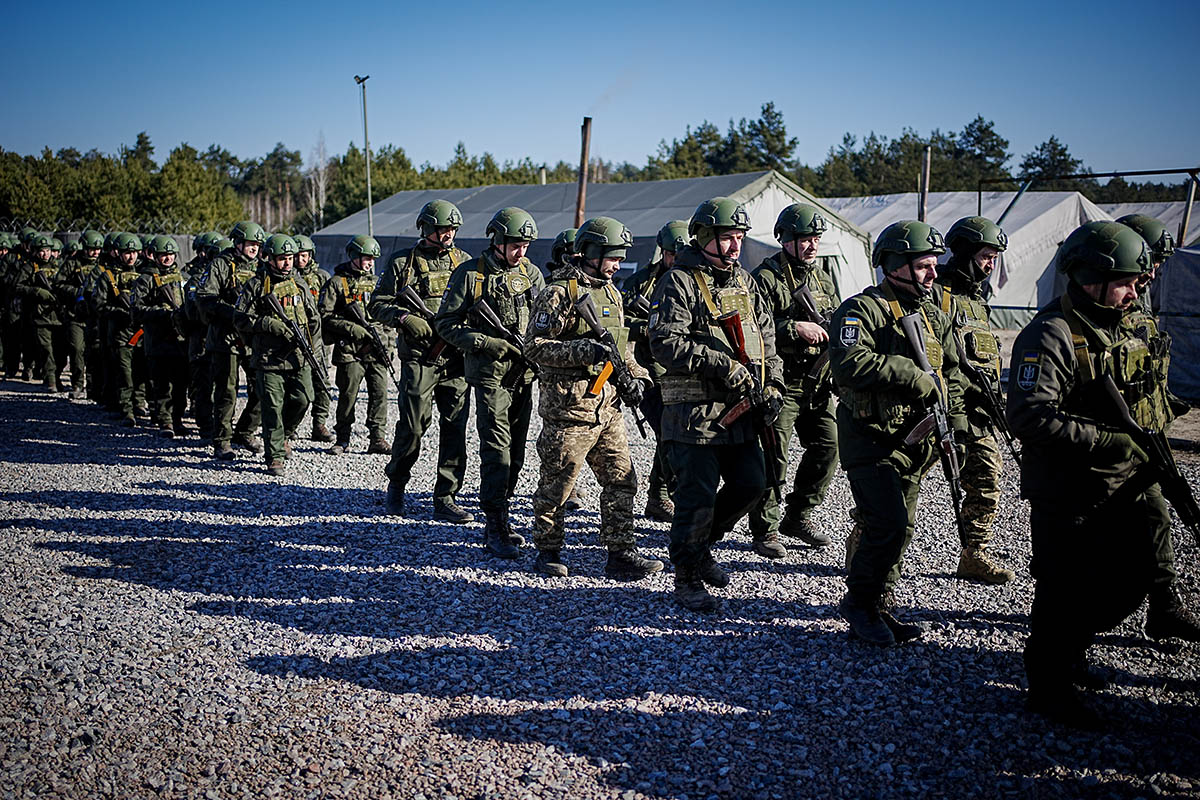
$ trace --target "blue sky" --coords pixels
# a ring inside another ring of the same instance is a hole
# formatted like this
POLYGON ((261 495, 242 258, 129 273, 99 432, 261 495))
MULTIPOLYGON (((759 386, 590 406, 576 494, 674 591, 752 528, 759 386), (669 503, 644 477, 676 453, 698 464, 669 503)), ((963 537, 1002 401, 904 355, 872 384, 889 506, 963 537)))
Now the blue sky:
POLYGON ((1009 139, 1014 161, 1053 134, 1094 170, 1171 168, 1200 164, 1200 102, 1193 38, 1200 29, 1200 2, 967 3, 643 3, 618 0, 592 5, 493 3, 233 3, 217 0, 206 4, 122 3, 100 10, 94 4, 49 2, 7 8, 0 148, 25 154, 67 146, 113 152, 145 129, 155 143, 159 160, 183 140, 200 149, 216 142, 242 157, 261 156, 281 141, 308 157, 322 132, 331 155, 363 139, 356 74, 367 74, 371 144, 401 145, 414 162, 446 163, 460 139, 474 155, 488 150, 499 159, 578 160, 580 118, 594 116, 592 154, 641 165, 659 143, 706 119, 724 130, 731 118, 757 117, 763 103, 773 100, 799 141, 798 158, 815 166, 844 133, 898 135, 902 128, 956 130, 980 113, 1009 139))

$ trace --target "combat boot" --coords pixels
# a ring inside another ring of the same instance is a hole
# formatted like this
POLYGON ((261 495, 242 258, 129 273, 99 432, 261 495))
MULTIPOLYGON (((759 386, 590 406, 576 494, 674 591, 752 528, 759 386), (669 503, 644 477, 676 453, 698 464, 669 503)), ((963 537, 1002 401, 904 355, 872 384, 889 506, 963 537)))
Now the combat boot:
POLYGON ((120 423, 122 427, 135 427, 137 424, 136 418, 131 414, 123 417, 120 423))
POLYGON ((222 442, 214 444, 214 459, 221 461, 230 461, 234 460, 235 455, 231 445, 227 442, 222 442))
POLYGON ((898 644, 921 638, 925 632, 925 627, 918 623, 906 623, 899 618, 894 611, 885 606, 882 596, 878 605, 879 616, 890 631, 898 644))
POLYGON ((665 493, 662 494, 649 494, 645 509, 645 516, 650 519, 662 522, 672 522, 674 515, 674 503, 665 493))
POLYGON ((606 576, 618 580, 638 580, 661 571, 665 568, 663 562, 653 559, 646 559, 637 552, 636 547, 630 547, 609 551, 604 571, 606 576))
POLYGON ((569 573, 568 567, 561 559, 560 550, 539 550, 534 566, 534 571, 549 577, 567 577, 569 573))
POLYGON ((263 447, 261 439, 249 432, 239 432, 235 431, 231 440, 231 444, 241 446, 255 454, 259 454, 263 452, 263 447))
POLYGON ((1069 685, 1052 690, 1043 689, 1039 690, 1030 689, 1026 698, 1026 710, 1044 717, 1050 721, 1083 730, 1096 730, 1102 726, 1102 721, 1098 714, 1083 701, 1078 691, 1069 685))
POLYGON ((807 515, 799 515, 794 517, 790 515, 786 515, 780 524, 779 533, 786 536, 797 539, 813 548, 822 548, 832 543, 831 536, 815 528, 807 515))
POLYGON ((334 434, 322 423, 314 422, 310 438, 311 441, 320 442, 330 442, 334 441, 334 434))
POLYGON ((1185 641, 1200 642, 1200 622, 1194 614, 1184 606, 1173 585, 1157 585, 1151 590, 1145 626, 1145 632, 1148 637, 1158 640, 1169 638, 1177 638, 1185 641))
POLYGON ((466 524, 474 521, 474 516, 460 507, 452 497, 434 499, 434 520, 456 524, 466 524))
POLYGON ((760 535, 755 535, 753 539, 752 546, 753 550, 759 555, 769 559, 777 559, 785 557, 787 552, 783 545, 780 543, 778 533, 774 531, 769 531, 760 535))
POLYGON ((367 450, 368 454, 391 454, 391 448, 390 444, 381 438, 372 438, 369 443, 367 450))
POLYGON ((269 475, 277 477, 283 476, 285 471, 285 462, 278 460, 273 460, 268 465, 266 470, 269 475))
POLYGON ((349 449, 350 445, 349 440, 339 440, 331 447, 327 449, 326 453, 330 455, 340 455, 344 453, 349 449))
POLYGON ((505 559, 516 559, 519 554, 518 549, 510 542, 504 513, 498 511, 485 512, 484 545, 486 550, 492 554, 505 559))
POLYGON ((881 646, 889 646, 896 643, 896 639, 892 631, 881 617, 876 599, 867 599, 859 597, 849 591, 838 606, 839 614, 846 620, 850 627, 851 634, 869 643, 881 646))
POLYGON ((508 509, 506 508, 502 511, 503 525, 507 533, 509 542, 513 547, 518 548, 523 547, 525 543, 524 537, 516 532, 511 525, 508 509))
POLYGON ((579 510, 584 507, 583 501, 575 487, 573 487, 569 496, 564 505, 565 509, 571 512, 579 510))
POLYGON ((1014 572, 1002 567, 991 560, 984 547, 964 547, 961 552, 956 573, 956 577, 969 580, 977 580, 988 584, 997 585, 1006 583, 1012 580, 1015 576, 1014 572))
POLYGON ((405 484, 394 481, 389 481, 386 494, 385 505, 388 514, 401 515, 405 512, 405 484))
POLYGON ((861 526, 856 522, 846 540, 845 545, 846 554, 845 559, 845 569, 849 571, 853 557, 858 547, 862 534, 861 526))
POLYGON ((687 610, 702 613, 716 613, 720 608, 720 601, 709 593, 694 566, 677 565, 674 580, 674 595, 678 603, 687 610))
POLYGON ((710 586, 717 588, 723 588, 729 585, 730 579, 728 574, 715 560, 710 552, 704 555, 696 565, 695 570, 699 579, 710 586))

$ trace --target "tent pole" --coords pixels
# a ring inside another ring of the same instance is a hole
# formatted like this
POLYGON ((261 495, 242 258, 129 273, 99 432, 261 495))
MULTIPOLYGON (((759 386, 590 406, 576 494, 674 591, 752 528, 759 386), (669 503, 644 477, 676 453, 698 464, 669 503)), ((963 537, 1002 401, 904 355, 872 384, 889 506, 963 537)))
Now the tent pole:
POLYGON ((1186 246, 1186 238, 1189 226, 1192 207, 1195 197, 1197 184, 1200 180, 1197 172, 1190 173, 1191 181, 1189 182, 1187 198, 1182 219, 1178 233, 1178 246, 1182 247, 1186 246))
POLYGON ((582 143, 581 148, 581 157, 574 227, 579 228, 583 225, 586 203, 586 194, 588 175, 588 165, 592 117, 584 116, 581 128, 582 143))
POLYGON ((931 146, 926 146, 923 157, 922 169, 919 182, 920 188, 920 195, 918 211, 918 221, 926 222, 931 166, 931 146))
POLYGON ((1034 182, 1035 178, 1028 178, 1022 185, 1019 191, 1000 216, 996 222, 997 226, 1001 226, 1003 222, 1010 212, 1021 198, 1034 182))

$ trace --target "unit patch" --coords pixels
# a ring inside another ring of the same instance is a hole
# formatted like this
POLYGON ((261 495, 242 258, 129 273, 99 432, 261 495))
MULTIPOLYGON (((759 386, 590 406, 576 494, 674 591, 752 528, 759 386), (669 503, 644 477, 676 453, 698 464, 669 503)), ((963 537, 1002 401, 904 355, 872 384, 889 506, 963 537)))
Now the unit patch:
POLYGON ((843 347, 850 347, 856 345, 859 340, 861 329, 861 319, 850 317, 843 318, 843 323, 840 330, 839 339, 843 347))
POLYGON ((550 326, 550 316, 548 312, 544 310, 538 312, 534 319, 534 327, 539 330, 542 331, 548 330, 550 326))
POLYGON ((1031 391, 1037 384, 1040 372, 1041 351, 1025 351, 1017 368, 1017 386, 1024 391, 1031 391))

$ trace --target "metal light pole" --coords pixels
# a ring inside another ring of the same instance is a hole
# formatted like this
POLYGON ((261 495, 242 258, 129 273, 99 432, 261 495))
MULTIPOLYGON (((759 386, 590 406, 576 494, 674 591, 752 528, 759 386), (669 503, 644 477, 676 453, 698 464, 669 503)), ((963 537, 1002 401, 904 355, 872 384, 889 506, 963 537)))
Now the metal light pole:
POLYGON ((368 222, 368 235, 373 236, 373 220, 370 163, 371 156, 367 131, 367 110, 365 84, 370 75, 361 77, 356 75, 354 79, 361 88, 362 94, 362 105, 364 136, 364 145, 366 160, 366 179, 368 222))

